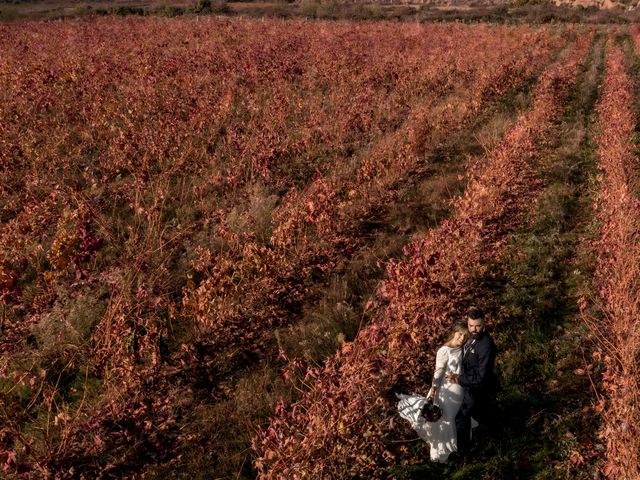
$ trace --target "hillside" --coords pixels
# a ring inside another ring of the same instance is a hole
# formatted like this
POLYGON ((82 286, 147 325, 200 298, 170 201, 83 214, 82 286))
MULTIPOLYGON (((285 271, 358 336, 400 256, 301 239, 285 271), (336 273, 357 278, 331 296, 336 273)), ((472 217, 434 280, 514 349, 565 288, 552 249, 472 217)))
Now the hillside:
POLYGON ((465 23, 534 24, 567 23, 617 24, 638 23, 640 19, 636 3, 625 0, 553 0, 518 0, 505 2, 498 0, 467 2, 434 1, 416 2, 371 2, 327 0, 302 0, 295 2, 232 2, 223 0, 0 0, 0 21, 47 20, 110 16, 158 16, 172 18, 183 16, 194 18, 213 14, 236 17, 265 18, 308 18, 339 20, 397 20, 423 22, 457 21, 465 23))

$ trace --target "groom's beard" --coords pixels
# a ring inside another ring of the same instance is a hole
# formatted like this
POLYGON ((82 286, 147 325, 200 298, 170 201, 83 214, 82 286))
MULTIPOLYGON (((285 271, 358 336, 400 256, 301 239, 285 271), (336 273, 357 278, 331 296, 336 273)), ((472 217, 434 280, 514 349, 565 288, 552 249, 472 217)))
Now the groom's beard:
POLYGON ((473 340, 477 339, 483 332, 480 332, 476 333, 470 333, 470 338, 473 340))

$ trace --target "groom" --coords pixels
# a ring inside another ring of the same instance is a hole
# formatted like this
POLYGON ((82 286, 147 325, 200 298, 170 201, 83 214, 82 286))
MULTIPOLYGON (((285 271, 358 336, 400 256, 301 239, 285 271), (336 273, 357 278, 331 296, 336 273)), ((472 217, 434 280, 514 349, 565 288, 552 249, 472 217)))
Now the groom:
POLYGON ((464 395, 462 404, 456 418, 456 423, 458 450, 459 455, 463 457, 469 455, 471 432, 471 420, 472 416, 482 426, 487 427, 496 418, 491 418, 495 396, 499 388, 499 382, 493 370, 496 356, 496 346, 490 334, 485 331, 485 322, 483 317, 477 310, 473 309, 467 313, 467 326, 469 333, 469 337, 463 348, 461 371, 460 375, 451 375, 450 381, 461 385, 464 389, 464 395))

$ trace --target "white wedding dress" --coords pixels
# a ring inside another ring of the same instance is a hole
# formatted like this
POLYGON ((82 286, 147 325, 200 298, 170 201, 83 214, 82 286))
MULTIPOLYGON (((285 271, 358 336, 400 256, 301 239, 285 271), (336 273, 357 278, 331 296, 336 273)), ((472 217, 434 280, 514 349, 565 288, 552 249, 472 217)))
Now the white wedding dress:
POLYGON ((396 395, 400 400, 398 404, 399 415, 409 421, 414 429, 423 440, 430 444, 430 460, 443 463, 447 461, 449 454, 457 450, 457 437, 455 419, 463 400, 464 390, 460 385, 452 383, 447 380, 447 375, 451 373, 460 375, 462 348, 454 348, 443 345, 438 351, 436 357, 436 366, 431 388, 436 387, 437 391, 433 402, 442 409, 442 417, 436 422, 427 422, 421 414, 422 408, 427 401, 426 397, 400 394, 396 395))

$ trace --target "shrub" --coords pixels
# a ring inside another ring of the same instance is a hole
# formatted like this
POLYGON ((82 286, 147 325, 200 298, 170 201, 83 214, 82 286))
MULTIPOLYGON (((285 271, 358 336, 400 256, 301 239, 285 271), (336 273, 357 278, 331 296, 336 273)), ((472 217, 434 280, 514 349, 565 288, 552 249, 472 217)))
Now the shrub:
POLYGON ((130 6, 119 6, 110 10, 110 12, 116 15, 123 16, 134 15, 138 15, 142 16, 146 13, 142 7, 130 6))
POLYGON ((199 14, 204 14, 211 13, 212 9, 212 5, 211 0, 197 0, 193 8, 194 13, 199 14))

